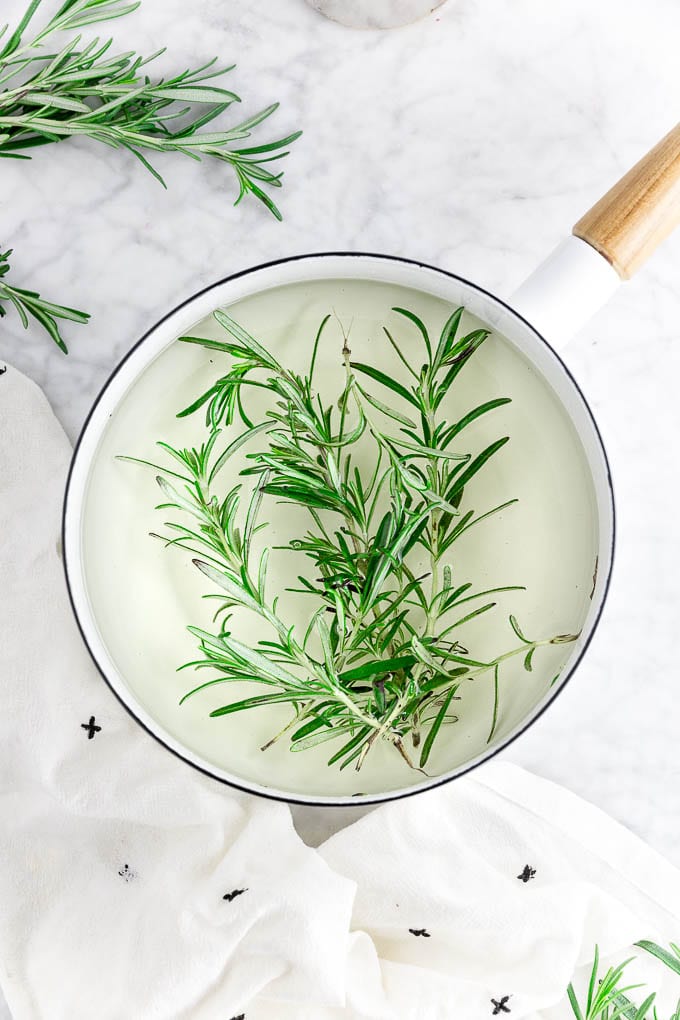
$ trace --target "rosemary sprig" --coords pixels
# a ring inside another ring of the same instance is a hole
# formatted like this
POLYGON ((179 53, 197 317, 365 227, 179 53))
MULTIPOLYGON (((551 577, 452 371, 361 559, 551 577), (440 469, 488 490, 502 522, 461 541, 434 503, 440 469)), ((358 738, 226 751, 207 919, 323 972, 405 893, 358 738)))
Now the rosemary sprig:
MULTIPOLYGON (((528 672, 539 647, 575 640, 573 633, 531 641, 509 617, 517 641, 498 656, 474 655, 457 638, 466 623, 496 608, 496 596, 522 587, 514 585, 479 591, 470 580, 455 579, 449 558, 454 544, 471 528, 516 502, 513 498, 479 514, 462 506, 474 478, 509 440, 505 435, 475 454, 460 448, 460 436, 473 421, 507 403, 507 397, 486 401, 452 423, 443 418, 441 407, 457 376, 489 335, 482 329, 459 336, 463 309, 456 309, 433 344, 424 323, 408 310, 395 309, 420 342, 425 362, 409 387, 368 365, 352 361, 346 336, 343 343, 341 392, 331 404, 324 404, 314 385, 316 355, 327 316, 313 343, 309 370, 303 376, 287 368, 224 312, 214 313, 226 336, 218 341, 188 335, 180 339, 229 356, 230 369, 178 416, 204 410, 208 439, 198 448, 181 449, 158 444, 174 462, 173 469, 153 464, 164 499, 159 508, 173 512, 162 539, 191 553, 194 563, 218 589, 217 630, 189 628, 199 641, 200 657, 186 666, 210 671, 210 679, 188 691, 183 700, 216 685, 242 680, 265 686, 266 691, 222 705, 210 714, 216 717, 267 705, 287 704, 294 714, 284 729, 295 752, 329 740, 339 744, 328 763, 360 768, 372 747, 386 739, 412 767, 425 768, 442 729, 455 722, 464 685, 484 677, 492 678, 494 707, 488 740, 492 740, 498 719, 499 674, 504 662, 521 655, 528 672), (267 525, 260 520, 264 501, 273 499, 306 508, 310 528, 278 551, 303 552, 313 567, 291 590, 308 596, 313 604, 304 636, 296 635, 278 599, 266 596, 270 547, 253 541, 267 525), (253 647, 242 644, 232 621, 236 610, 256 615, 269 633, 253 647), (238 450, 246 455, 240 483, 218 496, 219 473, 238 450), (269 394, 269 407, 257 422, 246 408, 245 395, 253 386, 269 394), (371 470, 358 468, 358 450, 372 452, 371 470), (373 383, 388 391, 389 405, 368 388, 373 383), (224 446, 236 421, 245 429, 224 446)), ((396 338, 386 332, 387 339, 407 365, 396 338)))
POLYGON ((9 285, 5 278, 10 269, 9 259, 12 253, 12 248, 0 253, 0 319, 7 314, 7 304, 12 305, 16 310, 25 328, 29 327, 29 317, 35 319, 48 333, 63 352, 67 354, 67 348, 59 329, 58 319, 68 320, 81 324, 87 323, 90 317, 87 313, 45 300, 37 292, 9 285))
POLYGON ((8 24, 0 29, 0 40, 5 39, 0 56, 0 157, 30 158, 30 149, 70 137, 84 136, 107 145, 129 151, 165 186, 164 180, 143 153, 177 151, 197 161, 206 156, 228 164, 235 173, 239 189, 236 204, 247 194, 254 195, 280 220, 280 212, 265 188, 280 188, 282 173, 271 170, 269 164, 283 157, 300 132, 257 145, 240 144, 279 107, 275 103, 227 128, 203 130, 241 99, 236 94, 213 83, 234 67, 216 67, 216 58, 196 68, 186 70, 169 78, 150 79, 147 68, 164 50, 145 58, 132 52, 112 54, 112 40, 93 39, 85 44, 80 34, 72 35, 53 52, 44 49, 57 35, 123 17, 140 7, 138 0, 66 0, 48 22, 30 38, 25 37, 42 0, 32 0, 16 28, 10 33, 8 24))
MULTIPOLYGON (((575 1020, 661 1020, 655 1005, 657 992, 650 992, 638 1006, 630 998, 630 993, 643 987, 639 984, 631 985, 623 983, 624 974, 632 961, 632 957, 613 967, 609 967, 604 974, 600 975, 599 951, 596 947, 585 999, 580 1001, 572 983, 567 988, 568 997, 575 1020)), ((649 940, 640 940, 636 946, 658 959, 664 966, 675 974, 680 976, 680 947, 671 943, 669 951, 649 940)), ((680 998, 676 1006, 668 1020, 680 1020, 680 998)))

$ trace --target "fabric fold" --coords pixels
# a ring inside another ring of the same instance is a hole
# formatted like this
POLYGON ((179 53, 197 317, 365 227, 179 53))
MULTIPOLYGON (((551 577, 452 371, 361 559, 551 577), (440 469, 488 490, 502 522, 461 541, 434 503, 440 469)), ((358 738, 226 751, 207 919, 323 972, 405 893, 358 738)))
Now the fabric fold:
MULTIPOLYGON (((15 1020, 359 1020, 567 1020, 571 1015, 564 993, 570 980, 582 981, 597 944, 604 961, 621 962, 636 940, 680 941, 680 874, 636 837, 574 794, 507 764, 494 762, 445 787, 379 807, 313 849, 298 838, 288 806, 251 797, 222 786, 172 756, 135 723, 99 678, 78 634, 65 591, 59 538, 61 502, 71 448, 39 388, 10 368, 0 374, 0 637, 3 701, 0 723, 0 982, 15 1020)), ((680 989, 653 961, 636 961, 634 976, 677 996, 680 989)))
POLYGON ((295 832, 287 806, 241 795, 199 774, 165 751, 129 717, 100 679, 81 641, 68 602, 60 556, 60 513, 71 448, 39 388, 10 367, 0 376, 0 639, 4 712, 0 717, 0 859, 0 982, 15 1020, 161 1020, 213 1020, 238 1014, 264 989, 271 997, 339 1006, 344 1004, 353 882, 336 874, 295 832))

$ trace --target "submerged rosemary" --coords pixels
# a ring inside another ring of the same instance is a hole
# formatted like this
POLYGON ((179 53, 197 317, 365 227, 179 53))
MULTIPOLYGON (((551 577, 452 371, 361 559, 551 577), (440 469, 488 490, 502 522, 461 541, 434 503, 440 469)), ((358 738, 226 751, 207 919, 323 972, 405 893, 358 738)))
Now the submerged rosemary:
POLYGON ((505 662, 520 655, 528 672, 540 646, 574 641, 574 633, 533 640, 524 634, 514 616, 509 617, 515 643, 494 658, 469 649, 459 638, 466 623, 493 610, 499 594, 522 589, 518 584, 477 591, 472 581, 455 576, 451 563, 454 544, 471 529, 518 501, 511 499, 477 514, 466 498, 471 482, 510 439, 503 435, 474 455, 464 448, 465 429, 476 420, 509 402, 508 398, 489 399, 451 423, 442 412, 442 405, 461 372, 489 335, 483 328, 459 336, 463 309, 455 309, 434 342, 422 320, 405 308, 394 308, 418 343, 423 366, 416 371, 390 330, 383 333, 411 377, 407 386, 371 365, 353 360, 346 335, 342 349, 340 390, 333 403, 324 403, 315 388, 315 365, 327 315, 315 336, 307 372, 301 375, 285 367, 224 311, 214 313, 225 334, 221 341, 186 335, 182 340, 228 356, 229 370, 178 416, 205 411, 206 440, 199 448, 177 449, 164 442, 158 444, 174 462, 171 469, 153 463, 164 499, 159 508, 176 512, 160 538, 191 553, 196 566, 219 592, 215 629, 189 628, 198 640, 201 657, 181 668, 209 669, 210 678, 189 690, 182 701, 217 685, 246 681, 259 687, 251 696, 229 701, 209 714, 219 717, 263 706, 287 705, 292 718, 265 748, 286 733, 294 752, 332 741, 329 765, 360 767, 373 746, 387 740, 410 766, 424 769, 443 727, 456 721, 463 685, 483 677, 492 683, 493 703, 488 740, 493 737, 498 721, 499 673, 505 662), (306 533, 291 537, 284 550, 305 554, 311 568, 290 591, 304 594, 311 602, 306 630, 299 634, 287 618, 285 605, 266 590, 270 547, 261 541, 265 508, 277 500, 303 506, 310 522, 306 533), (238 611, 256 615, 267 632, 253 647, 239 640, 238 611), (239 483, 224 493, 219 474, 232 456, 245 448, 247 462, 239 483), (269 407, 255 420, 245 397, 252 386, 269 393, 269 407), (234 439, 232 428, 238 421, 245 428, 234 439))

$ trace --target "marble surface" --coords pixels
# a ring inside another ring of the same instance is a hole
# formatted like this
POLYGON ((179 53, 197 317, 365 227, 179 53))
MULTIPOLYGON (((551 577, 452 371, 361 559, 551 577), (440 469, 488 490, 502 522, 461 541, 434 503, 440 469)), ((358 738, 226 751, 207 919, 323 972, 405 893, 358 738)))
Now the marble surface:
MULTIPOLYGON (((91 326, 68 330, 71 353, 65 358, 35 329, 26 334, 13 317, 0 326, 0 354, 41 384, 70 437, 75 438, 96 394, 121 356, 165 311, 213 280, 258 262, 303 251, 352 248, 408 255, 461 273, 502 294, 509 294, 609 184, 675 123, 680 77, 677 49, 680 9, 674 0, 599 0, 486 2, 451 0, 423 21, 391 32, 353 32, 321 17, 303 0, 145 0, 142 10, 112 26, 120 49, 170 47, 161 64, 169 71, 216 54, 239 63, 231 82, 250 112, 277 98, 283 104, 269 130, 283 133, 300 126, 306 131, 288 159, 280 203, 286 220, 280 225, 253 201, 233 210, 234 183, 226 168, 167 157, 157 161, 170 186, 167 193, 129 156, 82 141, 47 148, 30 163, 7 161, 2 166, 2 243, 14 247, 12 280, 93 313, 91 326)), ((549 713, 506 752, 506 757, 565 785, 614 815, 680 866, 680 782, 677 630, 680 605, 680 534, 676 520, 680 355, 680 236, 675 236, 570 345, 568 360, 598 418, 611 459, 618 504, 618 554, 609 602, 589 655, 549 713)), ((342 817, 308 811, 298 820, 307 838, 316 842, 342 817)), ((3 16, 16 21, 25 0, 4 0, 3 16)))

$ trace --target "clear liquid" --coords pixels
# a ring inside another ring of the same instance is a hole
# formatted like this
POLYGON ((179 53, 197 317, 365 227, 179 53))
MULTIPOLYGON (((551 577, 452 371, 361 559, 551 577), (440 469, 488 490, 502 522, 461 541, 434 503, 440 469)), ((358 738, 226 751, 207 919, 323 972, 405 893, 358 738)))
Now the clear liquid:
MULTIPOLYGON (((264 753, 258 749, 290 720, 290 709, 277 706, 210 720, 209 711, 231 700, 261 691, 253 685, 218 685, 179 706, 179 698, 208 675, 176 668, 196 656, 196 641, 186 630, 188 623, 208 628, 215 603, 200 599, 210 588, 184 551, 165 548, 148 533, 161 531, 168 514, 153 509, 161 501, 153 470, 115 460, 120 453, 169 464, 153 446, 159 438, 182 448, 205 440, 202 414, 178 421, 175 413, 202 392, 230 364, 226 355, 175 342, 157 357, 126 394, 109 422, 91 472, 84 513, 83 548, 88 593, 103 641, 131 691, 163 729, 201 757, 240 778, 294 794, 326 796, 378 793, 422 782, 390 745, 374 747, 359 772, 326 767, 334 743, 292 754, 285 737, 264 753)), ((572 424, 549 386, 512 344, 493 334, 464 368, 441 410, 450 421, 492 397, 510 396, 513 402, 480 418, 461 435, 461 446, 474 454, 502 435, 512 438, 469 485, 462 508, 481 512, 516 497, 520 502, 471 530, 454 545, 451 561, 454 581, 473 580, 476 590, 505 585, 525 585, 527 590, 499 595, 497 608, 464 626, 459 637, 474 655, 491 658, 518 645, 507 621, 512 611, 530 638, 580 630, 589 607, 598 536, 594 492, 586 459, 572 424)), ((452 306, 428 294, 385 283, 340 280, 293 284, 250 297, 231 306, 228 312, 286 364, 301 372, 307 367, 317 326, 329 310, 335 313, 318 350, 316 377, 325 398, 339 393, 343 384, 341 323, 347 329, 354 359, 370 363, 406 383, 406 372, 381 332, 386 324, 417 368, 422 360, 415 329, 390 310, 395 304, 418 313, 436 338, 452 306)), ((457 721, 440 734, 426 770, 432 775, 445 773, 486 750, 493 703, 493 678, 489 675, 462 686, 457 721)), ((502 740, 535 706, 572 652, 569 645, 538 649, 531 674, 523 669, 521 656, 506 663, 501 673, 499 721, 494 741, 502 740)), ((309 523, 303 510, 271 501, 263 506, 267 545, 276 546, 303 532, 309 523)), ((274 555, 268 576, 271 595, 294 583, 310 562, 289 553, 274 555)), ((284 593, 280 604, 288 619, 305 626, 312 603, 284 593)), ((264 636, 259 619, 239 616, 239 639, 253 643, 264 636)), ((243 461, 234 460, 219 478, 225 492, 234 484, 243 461)), ((211 318, 195 326, 195 335, 220 337, 221 329, 211 318)), ((474 328, 480 323, 468 316, 462 328, 474 328)))

